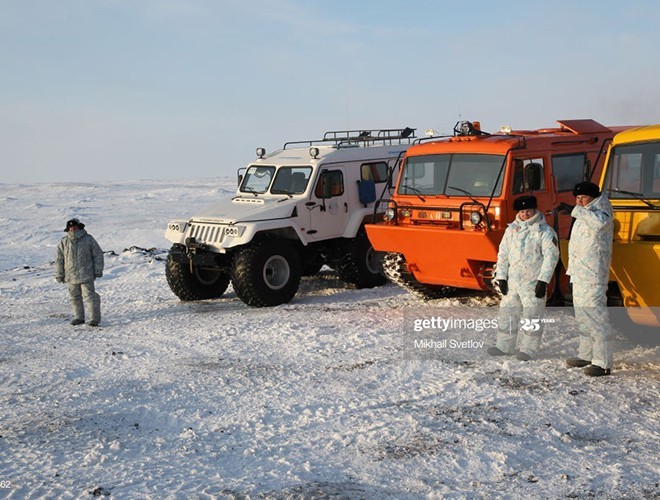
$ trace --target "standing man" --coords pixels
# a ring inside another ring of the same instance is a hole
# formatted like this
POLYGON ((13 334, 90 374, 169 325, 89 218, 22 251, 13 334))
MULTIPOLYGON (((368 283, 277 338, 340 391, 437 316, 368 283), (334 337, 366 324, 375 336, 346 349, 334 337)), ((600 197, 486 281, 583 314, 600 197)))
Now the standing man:
POLYGON ((85 309, 83 299, 88 308, 90 318, 89 326, 98 326, 101 320, 100 297, 95 290, 94 279, 102 277, 104 265, 103 251, 93 237, 84 229, 85 225, 77 219, 67 221, 65 230, 67 234, 60 242, 57 248, 55 263, 55 277, 58 282, 68 284, 71 303, 72 303, 74 316, 71 325, 78 325, 85 322, 85 309))
POLYGON ((612 252, 613 230, 612 205, 606 196, 601 193, 598 186, 590 182, 577 183, 573 191, 576 201, 576 207, 561 202, 557 210, 570 213, 575 219, 569 242, 569 259, 567 271, 573 288, 573 303, 577 322, 580 329, 578 356, 567 359, 567 366, 572 367, 584 367, 584 373, 589 376, 601 376, 610 374, 612 366, 612 339, 613 335, 608 316, 606 296, 612 252))
POLYGON ((488 349, 487 354, 494 356, 499 356, 516 354, 517 359, 527 361, 535 357, 540 347, 542 332, 541 320, 545 310, 547 286, 552 276, 559 257, 556 233, 547 223, 542 212, 537 210, 537 199, 533 196, 521 196, 514 201, 514 208, 517 212, 516 218, 507 228, 499 247, 496 269, 496 281, 503 296, 500 305, 496 346, 488 349), (527 322, 519 331, 521 315, 527 322), (515 352, 517 342, 520 350, 515 352))

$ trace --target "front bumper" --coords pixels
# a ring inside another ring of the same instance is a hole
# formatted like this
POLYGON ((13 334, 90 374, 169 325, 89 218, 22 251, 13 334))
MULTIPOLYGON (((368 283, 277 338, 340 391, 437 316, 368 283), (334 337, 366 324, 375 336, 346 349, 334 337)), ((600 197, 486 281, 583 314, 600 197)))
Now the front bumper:
POLYGON ((494 265, 497 260, 498 247, 505 231, 490 231, 486 232, 432 227, 379 224, 366 224, 366 230, 371 243, 376 251, 401 253, 405 257, 409 270, 420 283, 431 285, 441 285, 480 290, 490 290, 494 265))

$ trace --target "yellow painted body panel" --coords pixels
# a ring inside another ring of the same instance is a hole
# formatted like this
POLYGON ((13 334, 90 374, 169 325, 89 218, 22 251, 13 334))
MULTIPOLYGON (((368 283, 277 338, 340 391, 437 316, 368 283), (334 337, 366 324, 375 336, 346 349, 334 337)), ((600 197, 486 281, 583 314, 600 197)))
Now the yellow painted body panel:
MULTIPOLYGON (((645 201, 633 197, 626 199, 611 198, 614 214, 614 231, 613 254, 609 278, 618 284, 628 314, 635 323, 651 326, 660 326, 660 207, 660 201, 657 196, 660 191, 660 166, 656 164, 654 168, 653 196, 645 201)), ((614 136, 600 181, 601 189, 607 189, 608 171, 612 167, 615 148, 629 145, 657 143, 660 152, 660 124, 630 129, 614 136)))

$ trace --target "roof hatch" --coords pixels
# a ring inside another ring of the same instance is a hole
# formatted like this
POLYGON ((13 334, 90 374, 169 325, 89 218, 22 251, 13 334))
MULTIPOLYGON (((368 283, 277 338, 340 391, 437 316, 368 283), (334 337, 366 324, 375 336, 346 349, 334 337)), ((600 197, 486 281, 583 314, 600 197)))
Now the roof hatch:
POLYGON ((563 127, 574 133, 578 134, 601 133, 607 133, 612 131, 609 128, 591 119, 578 119, 576 120, 558 120, 557 122, 563 127))

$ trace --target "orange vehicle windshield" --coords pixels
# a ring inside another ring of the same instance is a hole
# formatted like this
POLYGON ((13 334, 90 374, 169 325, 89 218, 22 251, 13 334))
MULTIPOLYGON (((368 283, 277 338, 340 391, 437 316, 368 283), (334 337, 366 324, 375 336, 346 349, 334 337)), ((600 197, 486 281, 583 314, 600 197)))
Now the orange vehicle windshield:
POLYGON ((504 177, 503 172, 506 157, 502 155, 482 154, 457 154, 443 154, 416 156, 408 157, 404 165, 401 175, 397 193, 401 195, 456 196, 471 196, 484 197, 497 196, 501 194, 504 177))

